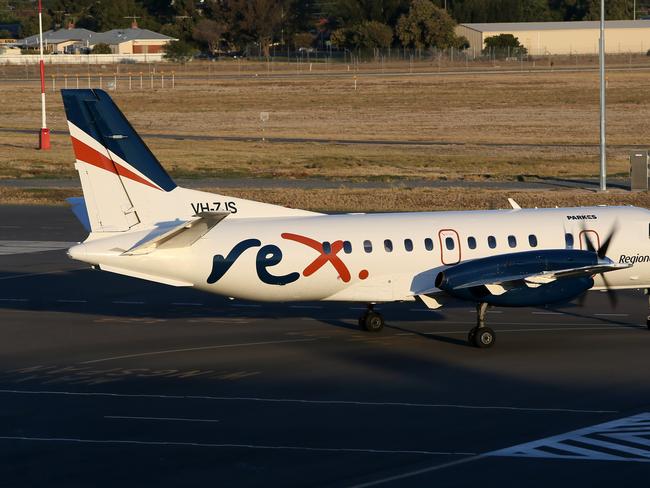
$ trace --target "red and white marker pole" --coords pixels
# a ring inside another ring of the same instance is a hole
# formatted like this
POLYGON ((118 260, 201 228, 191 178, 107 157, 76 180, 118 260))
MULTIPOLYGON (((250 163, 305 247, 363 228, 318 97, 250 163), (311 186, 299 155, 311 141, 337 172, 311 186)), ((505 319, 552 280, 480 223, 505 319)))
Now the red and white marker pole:
POLYGON ((40 68, 41 94, 42 121, 39 138, 39 150, 50 150, 50 133, 47 127, 46 122, 45 93, 45 74, 44 61, 43 40, 42 17, 42 1, 40 0, 38 2, 39 32, 39 36, 40 58, 39 62, 40 68))

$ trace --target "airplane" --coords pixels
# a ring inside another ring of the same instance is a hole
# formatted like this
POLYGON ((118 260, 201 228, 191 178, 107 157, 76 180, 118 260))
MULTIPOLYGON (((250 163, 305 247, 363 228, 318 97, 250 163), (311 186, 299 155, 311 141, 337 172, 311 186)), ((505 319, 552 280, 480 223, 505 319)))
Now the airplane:
POLYGON ((494 345, 496 334, 485 322, 488 306, 519 307, 540 306, 577 299, 590 290, 612 291, 623 289, 650 289, 650 210, 630 206, 550 208, 521 208, 511 199, 511 208, 505 210, 324 214, 178 187, 106 92, 96 89, 61 89, 83 195, 69 200, 73 211, 90 233, 85 241, 70 248, 67 255, 101 270, 178 287, 190 287, 232 298, 269 302, 314 301, 360 302, 368 305, 358 324, 367 332, 380 332, 385 320, 373 305, 388 302, 418 301, 434 310, 453 297, 476 305, 477 323, 468 333, 468 343, 481 349, 494 345))

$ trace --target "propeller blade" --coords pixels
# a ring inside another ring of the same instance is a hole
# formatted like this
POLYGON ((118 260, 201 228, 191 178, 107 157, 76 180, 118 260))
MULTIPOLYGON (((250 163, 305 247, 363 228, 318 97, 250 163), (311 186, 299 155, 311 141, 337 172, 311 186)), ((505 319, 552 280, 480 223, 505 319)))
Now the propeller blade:
POLYGON ((610 233, 604 242, 598 250, 597 254, 600 259, 602 259, 606 257, 607 252, 612 240, 616 233, 618 229, 618 224, 615 224, 610 233))
POLYGON ((600 275, 606 288, 606 292, 612 308, 616 309, 618 305, 618 297, 616 293, 611 287, 604 274, 602 272, 600 275))
POLYGON ((596 252, 595 246, 593 244, 590 237, 589 236, 589 232, 584 232, 583 235, 586 245, 588 251, 592 252, 596 252))

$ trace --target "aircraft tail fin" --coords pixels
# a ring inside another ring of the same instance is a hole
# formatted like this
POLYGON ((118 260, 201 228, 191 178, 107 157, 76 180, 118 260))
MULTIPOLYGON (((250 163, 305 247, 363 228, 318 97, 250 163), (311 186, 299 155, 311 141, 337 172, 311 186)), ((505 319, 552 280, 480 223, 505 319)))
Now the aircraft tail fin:
POLYGON ((66 89, 61 90, 76 160, 75 166, 79 173, 83 191, 87 215, 92 232, 124 232, 139 226, 190 218, 200 211, 229 211, 236 217, 259 217, 309 215, 309 212, 182 188, 177 186, 108 94, 99 89, 66 89))

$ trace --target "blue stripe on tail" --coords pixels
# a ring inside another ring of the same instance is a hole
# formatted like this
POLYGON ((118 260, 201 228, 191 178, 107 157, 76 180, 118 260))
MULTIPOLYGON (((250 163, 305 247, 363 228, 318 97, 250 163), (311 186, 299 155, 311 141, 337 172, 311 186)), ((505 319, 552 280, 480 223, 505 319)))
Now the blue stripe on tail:
POLYGON ((139 171, 165 191, 171 191, 177 186, 107 93, 98 89, 61 89, 67 119, 139 171))

